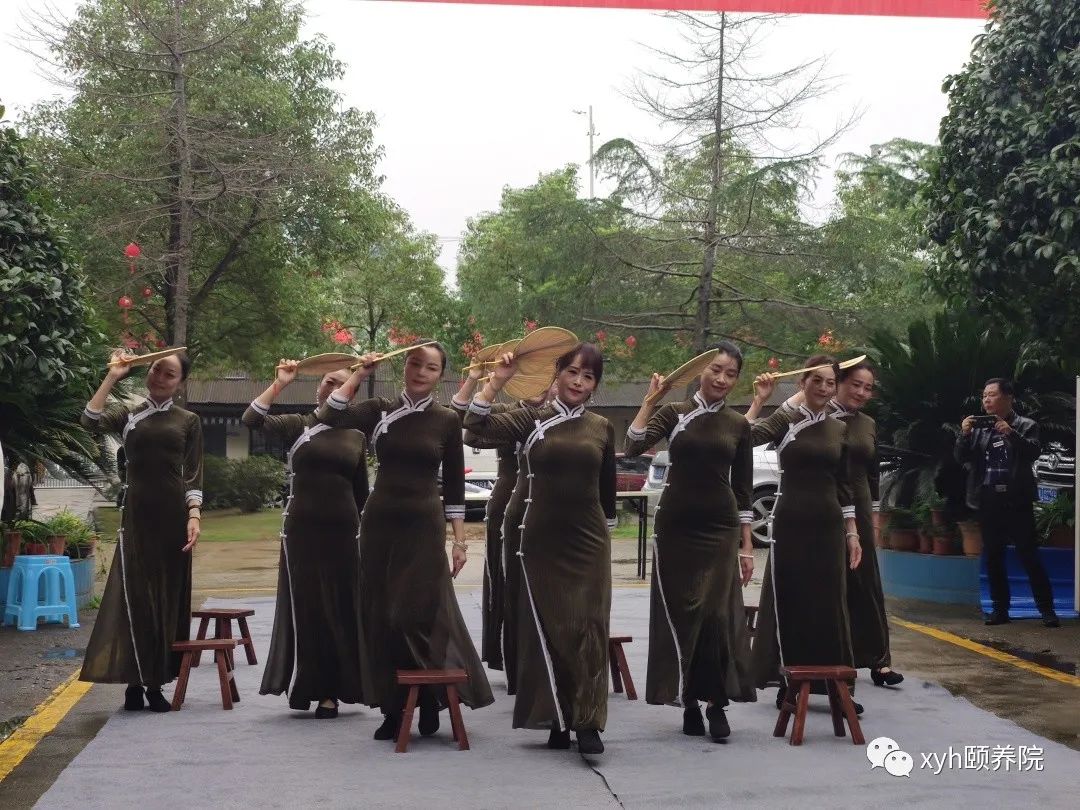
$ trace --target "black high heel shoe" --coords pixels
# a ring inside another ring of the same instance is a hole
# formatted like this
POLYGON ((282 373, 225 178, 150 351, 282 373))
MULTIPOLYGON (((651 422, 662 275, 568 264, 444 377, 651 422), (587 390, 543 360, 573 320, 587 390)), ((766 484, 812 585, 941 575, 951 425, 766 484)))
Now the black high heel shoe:
POLYGON ((600 737, 599 732, 595 730, 582 730, 577 732, 578 749, 580 754, 599 754, 603 753, 605 749, 600 737))
POLYGON ((329 707, 318 705, 315 710, 315 719, 333 719, 338 717, 338 705, 336 699, 333 706, 329 707))
POLYGON ((401 715, 398 713, 385 714, 383 724, 374 732, 374 740, 395 740, 401 721, 401 715))
POLYGON ((904 676, 900 673, 890 669, 888 672, 883 672, 879 669, 870 669, 871 679, 876 686, 895 686, 904 681, 904 676))
POLYGON ((440 729, 440 723, 439 710, 437 704, 432 702, 421 705, 419 714, 418 729, 421 736, 432 736, 440 729))
POLYGON ((697 703, 685 707, 683 714, 683 731, 684 735, 693 736, 704 736, 706 732, 704 722, 700 708, 697 703))
POLYGON ((171 711, 171 704, 164 697, 160 688, 156 689, 146 688, 146 695, 149 710, 158 713, 163 713, 171 711))
POLYGON ((706 715, 709 721, 709 734, 714 741, 719 741, 725 739, 730 736, 731 731, 723 708, 715 705, 706 708, 706 715))
POLYGON ((549 734, 549 738, 547 744, 547 748, 555 750, 565 750, 570 748, 570 734, 569 730, 561 730, 552 728, 549 734))
POLYGON ((143 690, 142 686, 128 686, 125 691, 125 696, 124 709, 130 711, 140 711, 144 709, 143 690))

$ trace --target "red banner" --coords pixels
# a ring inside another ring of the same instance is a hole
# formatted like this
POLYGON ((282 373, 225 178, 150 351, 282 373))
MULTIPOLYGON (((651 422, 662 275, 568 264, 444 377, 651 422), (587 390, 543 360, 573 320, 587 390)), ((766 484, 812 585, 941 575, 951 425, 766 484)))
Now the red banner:
POLYGON ((987 18, 986 0, 405 0, 409 2, 441 2, 489 5, 562 6, 695 11, 702 12, 715 11, 800 14, 821 14, 956 18, 987 18))

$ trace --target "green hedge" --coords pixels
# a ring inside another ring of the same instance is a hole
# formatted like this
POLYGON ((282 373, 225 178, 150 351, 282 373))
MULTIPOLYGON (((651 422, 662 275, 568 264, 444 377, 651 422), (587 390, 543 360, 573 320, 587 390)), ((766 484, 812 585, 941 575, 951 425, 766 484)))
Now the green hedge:
POLYGON ((245 512, 255 512, 273 503, 280 493, 285 482, 286 471, 284 463, 270 456, 259 455, 241 459, 226 459, 216 456, 207 456, 204 460, 204 474, 203 487, 205 508, 238 508, 245 512))

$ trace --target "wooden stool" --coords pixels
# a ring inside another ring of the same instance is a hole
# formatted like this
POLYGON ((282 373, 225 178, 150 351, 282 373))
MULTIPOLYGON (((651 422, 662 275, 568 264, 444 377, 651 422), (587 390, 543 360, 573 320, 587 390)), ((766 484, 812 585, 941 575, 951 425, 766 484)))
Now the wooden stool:
POLYGON ((756 636, 757 627, 759 612, 759 606, 744 605, 744 611, 745 619, 748 635, 752 638, 756 636))
POLYGON ((462 717, 457 686, 468 681, 468 673, 462 669, 451 669, 447 670, 396 670, 396 680, 399 685, 408 686, 409 690, 397 738, 396 753, 406 753, 410 739, 412 722, 421 686, 445 686, 453 736, 458 745, 458 750, 469 750, 470 746, 462 717))
POLYGON ((172 651, 182 653, 181 666, 172 701, 172 711, 178 711, 184 702, 191 668, 194 664, 193 658, 203 651, 212 651, 216 661, 221 691, 223 709, 232 710, 234 703, 240 700, 233 673, 231 652, 239 642, 235 638, 208 639, 174 642, 171 646, 172 651))
POLYGON ((790 740, 790 745, 797 746, 802 744, 811 685, 812 681, 824 679, 829 699, 835 736, 845 737, 844 721, 845 717, 850 728, 852 741, 856 745, 864 745, 865 741, 847 683, 856 677, 856 672, 853 668, 842 666, 792 666, 780 668, 780 673, 788 680, 784 699, 774 731, 774 736, 779 737, 785 736, 789 717, 794 714, 795 719, 790 740), (797 702, 795 696, 798 691, 797 702))
MULTIPOLYGON (((254 609, 205 609, 192 611, 192 618, 200 618, 200 623, 196 636, 196 640, 202 640, 206 638, 209 623, 212 618, 215 622, 215 639, 233 639, 232 620, 236 619, 240 633, 240 639, 238 643, 244 646, 248 665, 253 665, 257 664, 254 646, 247 623, 247 618, 255 614, 254 609)), ((199 667, 201 659, 201 650, 195 654, 192 666, 199 667)), ((228 653, 231 667, 233 652, 231 648, 228 653)))
POLYGON ((632 636, 610 636, 608 648, 610 668, 614 691, 622 694, 624 682, 628 700, 637 700, 637 695, 627 662, 623 648, 623 644, 633 642, 632 636))

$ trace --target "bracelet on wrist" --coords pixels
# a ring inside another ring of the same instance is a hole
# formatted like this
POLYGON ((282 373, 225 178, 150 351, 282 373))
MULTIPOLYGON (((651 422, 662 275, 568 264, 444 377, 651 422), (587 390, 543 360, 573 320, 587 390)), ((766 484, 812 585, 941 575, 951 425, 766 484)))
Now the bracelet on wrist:
POLYGON ((845 534, 845 538, 852 538, 859 539, 860 535, 856 532, 848 532, 845 534))
POLYGON ((740 553, 737 555, 741 558, 754 559, 754 555, 751 553, 740 553))

